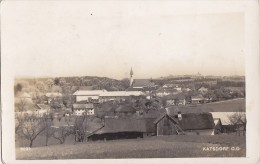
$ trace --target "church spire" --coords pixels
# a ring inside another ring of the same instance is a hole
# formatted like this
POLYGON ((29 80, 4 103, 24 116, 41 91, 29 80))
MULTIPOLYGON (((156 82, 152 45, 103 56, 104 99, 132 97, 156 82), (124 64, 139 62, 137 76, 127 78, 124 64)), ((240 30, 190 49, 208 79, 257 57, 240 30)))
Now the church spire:
POLYGON ((130 75, 131 78, 133 75, 133 71, 131 66, 130 75))
POLYGON ((131 66, 130 75, 130 87, 132 87, 133 83, 133 71, 131 66))

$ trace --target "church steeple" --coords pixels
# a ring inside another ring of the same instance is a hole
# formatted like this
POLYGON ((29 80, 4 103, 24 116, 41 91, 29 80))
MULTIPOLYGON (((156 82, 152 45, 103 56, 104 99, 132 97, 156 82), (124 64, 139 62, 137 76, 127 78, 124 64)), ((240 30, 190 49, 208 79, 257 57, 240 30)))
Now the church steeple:
POLYGON ((131 78, 133 75, 133 71, 131 66, 130 75, 131 78))
POLYGON ((133 83, 133 71, 131 66, 130 75, 130 87, 132 87, 133 83))

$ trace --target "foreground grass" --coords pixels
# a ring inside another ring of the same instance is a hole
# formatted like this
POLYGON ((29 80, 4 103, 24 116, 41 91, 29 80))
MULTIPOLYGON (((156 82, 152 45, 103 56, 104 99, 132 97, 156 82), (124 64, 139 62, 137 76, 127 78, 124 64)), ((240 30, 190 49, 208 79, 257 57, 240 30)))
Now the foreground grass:
POLYGON ((20 148, 16 148, 16 155, 17 159, 83 159, 87 159, 118 158, 169 158, 192 157, 245 157, 246 154, 245 149, 245 137, 240 136, 219 135, 221 136, 171 136, 153 137, 145 139, 129 140, 125 140, 103 141, 82 143, 74 145, 74 144, 59 145, 43 147, 39 147, 33 148, 28 151, 21 150, 20 148), (203 147, 213 147, 217 146, 220 147, 226 146, 229 147, 238 147, 241 149, 237 151, 227 150, 229 151, 203 151, 203 147))

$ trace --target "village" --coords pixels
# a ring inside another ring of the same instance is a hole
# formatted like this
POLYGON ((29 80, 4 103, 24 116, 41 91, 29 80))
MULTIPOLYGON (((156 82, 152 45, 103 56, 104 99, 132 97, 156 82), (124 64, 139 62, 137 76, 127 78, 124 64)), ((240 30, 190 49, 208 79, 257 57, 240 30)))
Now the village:
MULTIPOLYGON (((229 85, 235 85, 226 87, 221 86, 222 97, 218 95, 219 90, 211 90, 217 85, 212 77, 208 79, 197 74, 194 79, 200 82, 197 88, 188 84, 195 82, 192 79, 182 78, 175 83, 165 83, 170 81, 169 80, 155 79, 134 79, 134 74, 131 68, 127 86, 125 90, 117 91, 107 90, 104 88, 94 89, 89 86, 81 86, 75 87, 74 91, 69 92, 58 88, 68 88, 63 78, 63 87, 61 87, 62 80, 47 80, 48 88, 56 88, 56 92, 48 92, 40 94, 44 86, 40 83, 36 84, 39 90, 28 89, 24 83, 17 83, 15 87, 15 107, 16 125, 15 130, 18 145, 32 147, 35 143, 37 146, 37 138, 41 137, 45 137, 43 145, 47 146, 49 138, 56 139, 61 144, 65 143, 66 139, 70 136, 74 136, 74 143, 99 140, 106 140, 145 138, 155 136, 180 135, 211 135, 232 134, 244 136, 246 131, 245 102, 243 86, 236 86, 244 83, 239 78, 238 82, 225 81, 229 85), (26 90, 35 92, 26 92, 26 90)), ((224 84, 223 80, 216 83, 224 84)))

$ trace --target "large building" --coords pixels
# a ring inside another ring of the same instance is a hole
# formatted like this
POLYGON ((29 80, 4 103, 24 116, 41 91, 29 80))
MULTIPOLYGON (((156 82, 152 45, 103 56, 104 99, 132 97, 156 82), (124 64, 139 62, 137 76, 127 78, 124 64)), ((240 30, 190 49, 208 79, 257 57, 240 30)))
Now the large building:
POLYGON ((136 97, 144 95, 144 93, 140 91, 115 91, 97 90, 78 90, 72 95, 76 96, 76 102, 85 101, 93 101, 93 100, 97 102, 101 102, 114 101, 123 101, 128 97, 132 97, 130 96, 136 97))

